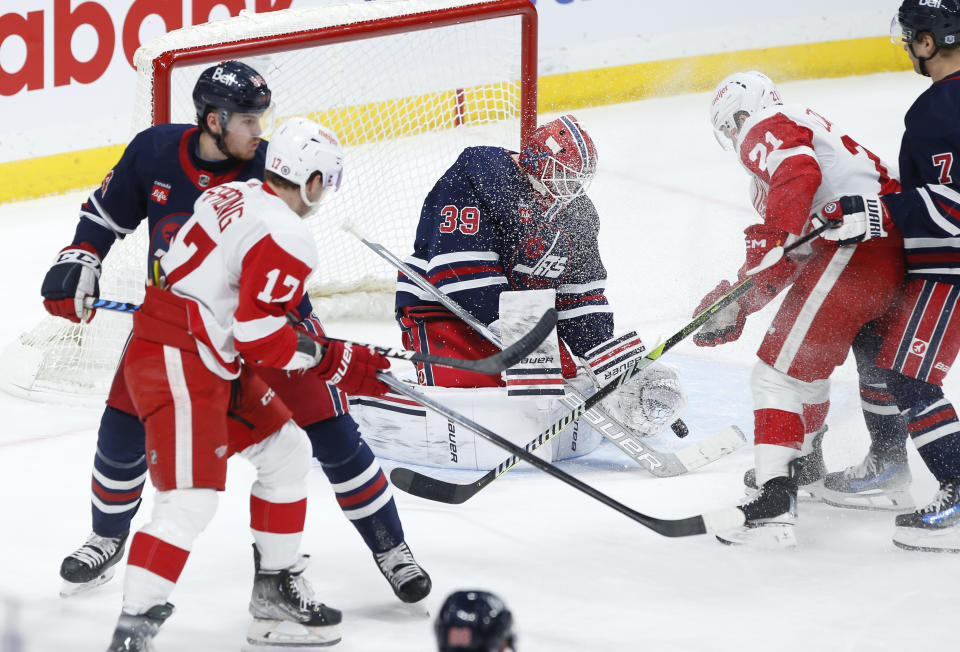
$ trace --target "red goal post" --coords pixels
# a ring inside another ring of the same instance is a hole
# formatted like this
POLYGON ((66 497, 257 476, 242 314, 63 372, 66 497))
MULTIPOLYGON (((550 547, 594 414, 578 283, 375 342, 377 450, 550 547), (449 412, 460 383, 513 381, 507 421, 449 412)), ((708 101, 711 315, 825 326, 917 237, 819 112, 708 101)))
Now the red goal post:
MULTIPOLYGON (((275 104, 274 121, 300 114, 325 124, 338 134, 346 150, 343 187, 309 220, 320 252, 319 267, 308 289, 321 316, 390 314, 396 272, 338 227, 347 221, 404 257, 410 253, 422 198, 465 146, 498 145, 517 151, 536 125, 537 69, 537 14, 530 0, 378 0, 327 5, 237 16, 169 32, 143 45, 133 58, 138 71, 133 133, 162 122, 196 122, 190 91, 200 71, 218 61, 240 59, 259 71, 272 89, 275 104)), ((77 326, 51 316, 6 349, 0 359, 0 388, 31 398, 75 403, 100 400, 106 394, 130 326, 129 316, 101 310, 90 324, 77 326)), ((143 227, 114 246, 104 261, 101 296, 134 303, 142 300, 147 238, 143 227)))

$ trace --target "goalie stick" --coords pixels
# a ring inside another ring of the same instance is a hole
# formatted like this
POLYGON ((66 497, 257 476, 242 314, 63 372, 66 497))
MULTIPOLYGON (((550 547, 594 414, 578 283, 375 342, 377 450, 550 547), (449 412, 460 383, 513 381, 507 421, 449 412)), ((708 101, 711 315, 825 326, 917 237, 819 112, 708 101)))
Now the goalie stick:
MULTIPOLYGON (((514 344, 491 356, 475 360, 467 360, 417 352, 361 343, 323 336, 327 339, 369 348, 388 358, 439 365, 487 374, 495 375, 516 364, 536 349, 539 344, 551 333, 557 322, 557 311, 551 307, 543 314, 535 325, 514 344)), ((85 308, 102 309, 132 313, 138 309, 140 305, 102 299, 87 298, 84 302, 85 308)))
MULTIPOLYGON (((748 291, 754 283, 752 275, 734 286, 729 293, 720 298, 653 350, 613 383, 607 386, 524 446, 525 452, 532 452, 551 439, 564 428, 578 418, 607 393, 615 391, 616 387, 698 329, 714 314, 748 291)), ((459 504, 467 500, 518 463, 523 458, 513 455, 473 482, 462 484, 448 482, 402 467, 395 468, 390 475, 391 481, 402 490, 422 498, 446 503, 459 504)), ((688 470, 712 461, 709 457, 717 458, 739 447, 745 439, 742 432, 734 425, 706 439, 705 443, 715 446, 723 446, 727 442, 728 449, 700 451, 703 457, 691 459, 686 463, 688 470)), ((774 265, 787 253, 808 242, 831 225, 825 225, 814 230, 790 244, 772 249, 762 260, 760 264, 750 270, 754 274, 774 265)), ((673 453, 661 453, 669 462, 672 454, 682 464, 684 457, 695 448, 691 447, 673 453)))
MULTIPOLYGON (((578 410, 586 398, 580 390, 565 381, 564 386, 568 393, 559 399, 568 407, 578 411, 576 418, 566 423, 564 427, 581 416, 587 419, 596 431, 656 477, 668 477, 682 474, 705 465, 740 447, 746 441, 739 432, 729 428, 675 452, 658 451, 595 403, 592 410, 578 410)), ((377 254, 392 264, 413 282, 495 345, 500 346, 500 338, 489 329, 382 245, 368 239, 348 223, 344 228, 377 254)), ((563 428, 553 431, 546 431, 528 444, 530 451, 541 446, 560 432, 563 428)), ((497 466, 508 470, 516 462, 509 459, 497 466)), ((686 425, 679 421, 675 425, 677 429, 685 429, 686 425)))
POLYGON ((405 383, 388 373, 379 372, 378 377, 395 391, 439 413, 448 419, 473 431, 485 439, 509 452, 513 456, 530 464, 650 529, 666 537, 683 537, 730 530, 742 526, 745 522, 745 514, 739 507, 730 507, 680 519, 661 519, 647 515, 632 509, 538 457, 517 446, 501 436, 410 387, 405 383))

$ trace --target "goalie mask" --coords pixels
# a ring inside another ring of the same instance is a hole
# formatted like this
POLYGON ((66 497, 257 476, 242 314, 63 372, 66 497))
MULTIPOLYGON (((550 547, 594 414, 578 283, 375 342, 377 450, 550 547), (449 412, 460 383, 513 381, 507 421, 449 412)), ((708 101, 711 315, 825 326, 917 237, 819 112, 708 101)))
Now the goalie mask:
POLYGON ((745 117, 774 105, 783 104, 778 91, 772 80, 762 73, 755 71, 750 71, 733 74, 722 80, 715 90, 710 108, 710 116, 715 136, 719 144, 726 150, 732 150, 739 130, 738 117, 745 117))
POLYGON ((315 172, 321 173, 323 189, 334 192, 339 189, 342 177, 343 163, 343 151, 335 134, 321 125, 302 117, 293 117, 281 123, 270 140, 267 149, 265 169, 299 186, 301 198, 314 211, 321 201, 310 201, 306 194, 306 185, 315 172))
POLYGON ((501 599, 489 592, 476 590, 454 592, 448 596, 441 607, 434 626, 439 652, 499 652, 503 650, 514 650, 513 617, 501 599))
POLYGON ((572 115, 566 115, 540 127, 534 131, 519 157, 519 162, 537 193, 555 203, 559 203, 561 208, 577 197, 584 194, 593 178, 597 165, 597 150, 591 138, 580 126, 572 115))
POLYGON ((891 40, 898 45, 906 44, 918 61, 921 74, 929 76, 926 67, 926 61, 936 55, 941 47, 955 45, 960 42, 960 0, 904 0, 891 23, 891 40), (921 32, 928 32, 933 36, 935 44, 934 52, 928 57, 920 57, 913 51, 913 42, 921 32))

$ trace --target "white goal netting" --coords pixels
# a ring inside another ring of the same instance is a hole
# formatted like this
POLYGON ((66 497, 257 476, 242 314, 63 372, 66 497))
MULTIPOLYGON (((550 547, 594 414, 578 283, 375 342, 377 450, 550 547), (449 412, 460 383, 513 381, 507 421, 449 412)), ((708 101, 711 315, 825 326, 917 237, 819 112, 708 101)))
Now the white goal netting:
MULTIPOLYGON (((396 271, 339 227, 347 222, 400 255, 409 254, 424 195, 465 146, 483 144, 519 149, 522 133, 535 123, 535 15, 528 0, 380 0, 374 3, 350 3, 238 16, 170 32, 144 45, 135 56, 138 78, 134 133, 158 122, 195 123, 192 88, 201 70, 218 61, 238 58, 262 73, 274 94, 274 121, 300 114, 323 123, 338 133, 346 152, 343 184, 339 192, 310 219, 321 261, 308 289, 322 317, 390 314, 396 271)), ((106 394, 130 327, 130 315, 99 310, 92 323, 78 326, 51 316, 6 348, 0 360, 0 388, 36 399, 81 402, 99 400, 106 394)), ((145 227, 115 245, 104 262, 100 297, 130 302, 142 300, 146 255, 145 227)))

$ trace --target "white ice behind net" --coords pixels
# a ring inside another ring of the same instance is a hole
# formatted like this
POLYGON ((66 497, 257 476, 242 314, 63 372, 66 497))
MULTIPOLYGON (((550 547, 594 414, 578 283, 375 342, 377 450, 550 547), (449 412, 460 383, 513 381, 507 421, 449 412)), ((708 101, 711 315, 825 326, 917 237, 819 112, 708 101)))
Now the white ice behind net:
MULTIPOLYGON (((482 144, 518 149, 520 141, 521 18, 513 16, 330 44, 319 44, 285 52, 236 57, 258 70, 270 85, 276 106, 275 119, 301 114, 324 123, 338 133, 345 148, 345 172, 341 190, 312 217, 310 224, 319 248, 319 268, 308 288, 321 317, 391 314, 396 271, 339 227, 346 222, 403 257, 410 254, 420 207, 427 191, 466 146, 482 144)), ((130 315, 100 310, 89 325, 74 325, 51 316, 4 351, 0 387, 36 399, 75 402, 98 400, 106 393, 130 327, 130 315)), ((380 2, 288 10, 266 14, 250 14, 169 33, 145 46, 137 55, 139 74, 135 132, 148 126, 153 118, 151 67, 142 64, 165 50, 278 34, 447 7, 478 4, 477 0, 384 0, 380 2)), ((105 259, 100 297, 136 303, 142 300, 146 253, 145 228, 116 244, 105 259)), ((196 122, 191 92, 198 74, 210 64, 174 68, 171 83, 171 122, 196 122)))

